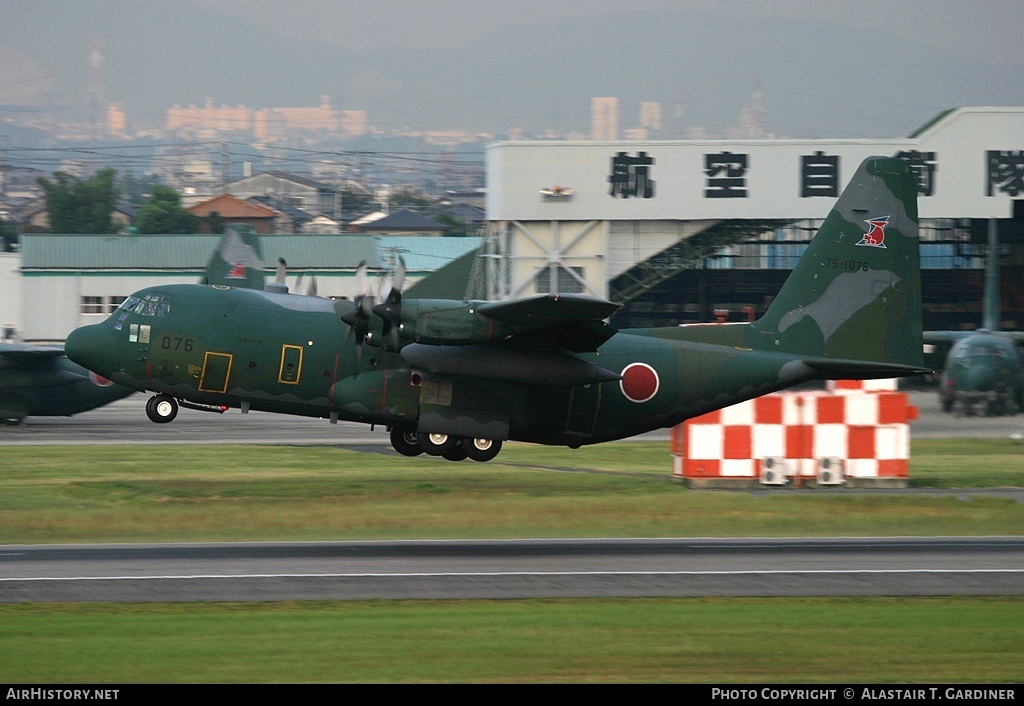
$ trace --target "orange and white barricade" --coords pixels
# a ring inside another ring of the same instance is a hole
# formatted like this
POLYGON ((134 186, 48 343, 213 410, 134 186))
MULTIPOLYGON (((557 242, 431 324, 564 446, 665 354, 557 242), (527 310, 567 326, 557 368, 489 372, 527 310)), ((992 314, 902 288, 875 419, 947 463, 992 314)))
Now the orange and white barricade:
POLYGON ((691 419, 671 429, 671 450, 674 457, 673 476, 693 487, 776 486, 817 487, 821 486, 906 487, 910 447, 909 422, 917 417, 917 409, 909 404, 908 394, 895 391, 895 380, 873 381, 842 381, 830 383, 828 391, 774 393, 691 419))

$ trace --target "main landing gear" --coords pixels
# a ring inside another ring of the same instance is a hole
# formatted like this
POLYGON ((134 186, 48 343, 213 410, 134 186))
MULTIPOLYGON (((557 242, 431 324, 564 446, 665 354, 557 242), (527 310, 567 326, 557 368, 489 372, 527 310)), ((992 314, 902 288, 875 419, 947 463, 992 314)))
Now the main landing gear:
POLYGON ((157 394, 148 400, 146 406, 146 413, 150 420, 157 423, 167 423, 173 420, 176 416, 178 412, 178 402, 172 397, 165 394, 157 394))
POLYGON ((424 453, 453 461, 457 461, 469 458, 476 461, 485 462, 494 458, 500 452, 502 441, 480 438, 459 437, 438 433, 416 433, 408 429, 393 427, 390 433, 391 444, 396 451, 403 455, 414 456, 424 453))

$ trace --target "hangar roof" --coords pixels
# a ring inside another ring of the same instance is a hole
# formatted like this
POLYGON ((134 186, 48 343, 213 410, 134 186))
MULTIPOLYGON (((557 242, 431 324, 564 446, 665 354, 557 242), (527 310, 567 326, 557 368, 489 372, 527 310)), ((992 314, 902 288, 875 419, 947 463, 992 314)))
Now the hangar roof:
MULTIPOLYGON (((94 235, 22 234, 22 272, 60 271, 203 271, 218 245, 221 235, 94 235)), ((393 236, 296 234, 260 236, 266 268, 272 271, 279 257, 284 258, 292 272, 354 270, 364 259, 371 268, 387 268, 400 253, 410 272, 431 272, 479 246, 480 238, 430 238, 393 236)))

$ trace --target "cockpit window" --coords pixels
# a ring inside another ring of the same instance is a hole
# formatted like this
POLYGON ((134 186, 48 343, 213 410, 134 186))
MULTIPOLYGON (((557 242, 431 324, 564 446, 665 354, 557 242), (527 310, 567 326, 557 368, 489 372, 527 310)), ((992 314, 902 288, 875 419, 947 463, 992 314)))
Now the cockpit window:
POLYGON ((118 308, 119 310, 128 311, 130 310, 140 301, 138 297, 130 296, 123 300, 118 308))
POLYGON ((170 314, 171 299, 170 295, 151 293, 140 298, 135 296, 130 296, 122 303, 119 309, 123 311, 151 317, 166 317, 170 314))

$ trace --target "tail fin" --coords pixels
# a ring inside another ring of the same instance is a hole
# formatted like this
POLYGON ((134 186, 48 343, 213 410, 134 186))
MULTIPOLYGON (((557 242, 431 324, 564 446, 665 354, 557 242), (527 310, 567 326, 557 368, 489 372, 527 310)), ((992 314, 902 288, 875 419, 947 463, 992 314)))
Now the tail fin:
MULTIPOLYGON (((827 373, 829 377, 879 377, 888 371, 922 366, 922 318, 916 182, 907 164, 902 160, 874 156, 864 161, 809 245, 807 250, 764 316, 753 324, 755 345, 759 348, 808 356, 808 364, 827 373), (856 361, 870 363, 859 367, 848 363, 856 361)), ((910 372, 889 372, 896 375, 910 372)))
POLYGON ((201 283, 215 285, 225 285, 242 288, 264 289, 264 281, 262 253, 259 235, 251 225, 232 225, 225 230, 217 248, 210 259, 201 283))

